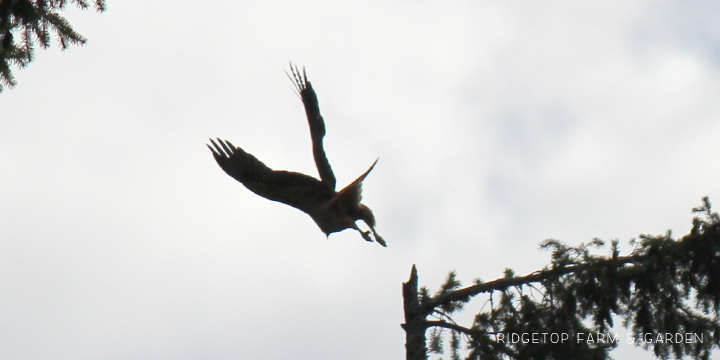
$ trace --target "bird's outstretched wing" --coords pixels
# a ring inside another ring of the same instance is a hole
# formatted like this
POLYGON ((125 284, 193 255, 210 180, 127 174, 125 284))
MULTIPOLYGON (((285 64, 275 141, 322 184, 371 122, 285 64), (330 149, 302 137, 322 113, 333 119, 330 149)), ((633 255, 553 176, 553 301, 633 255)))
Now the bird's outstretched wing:
POLYGON ((295 86, 302 99, 309 124, 312 139, 314 159, 322 182, 328 186, 331 190, 335 190, 336 180, 331 167, 324 151, 323 142, 323 138, 326 132, 323 118, 320 114, 317 96, 310 83, 307 79, 304 67, 301 75, 296 65, 290 65, 292 77, 288 74, 295 86))
POLYGON ((213 146, 207 145, 212 152, 217 163, 226 173, 237 180, 254 193, 268 199, 284 203, 308 213, 312 212, 335 196, 335 192, 313 177, 300 173, 285 171, 275 171, 268 167, 252 155, 226 140, 222 140, 218 138, 216 143, 213 139, 209 139, 213 146))

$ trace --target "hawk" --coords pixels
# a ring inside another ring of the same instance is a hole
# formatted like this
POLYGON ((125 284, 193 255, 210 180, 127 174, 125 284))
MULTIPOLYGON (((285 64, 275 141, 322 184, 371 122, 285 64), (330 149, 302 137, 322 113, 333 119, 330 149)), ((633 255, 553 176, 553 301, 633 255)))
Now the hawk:
POLYGON ((212 146, 207 144, 219 166, 228 174, 254 193, 267 199, 287 204, 308 214, 326 235, 348 229, 356 229, 364 239, 370 242, 374 241, 385 247, 387 242, 375 231, 375 218, 370 208, 361 203, 362 182, 374 167, 377 159, 368 170, 339 192, 335 190, 336 180, 323 148, 323 138, 326 132, 323 118, 320 114, 317 96, 306 76, 304 67, 301 75, 297 67, 291 65, 292 76, 288 75, 302 98, 310 129, 314 159, 320 176, 320 180, 308 175, 295 172, 271 169, 251 154, 227 140, 218 139, 210 139, 212 146), (362 219, 371 230, 367 231, 360 230, 355 222, 362 219))

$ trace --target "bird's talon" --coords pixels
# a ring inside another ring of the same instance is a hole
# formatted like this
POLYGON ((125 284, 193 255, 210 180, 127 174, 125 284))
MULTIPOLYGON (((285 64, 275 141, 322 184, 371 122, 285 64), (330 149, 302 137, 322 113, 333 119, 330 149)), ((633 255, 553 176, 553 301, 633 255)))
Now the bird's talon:
POLYGON ((370 236, 370 231, 368 231, 362 232, 361 230, 361 234, 364 239, 369 242, 373 242, 372 238, 370 236))
POLYGON ((387 247, 387 245, 383 238, 381 237, 377 234, 375 234, 375 239, 378 243, 384 247, 387 247))

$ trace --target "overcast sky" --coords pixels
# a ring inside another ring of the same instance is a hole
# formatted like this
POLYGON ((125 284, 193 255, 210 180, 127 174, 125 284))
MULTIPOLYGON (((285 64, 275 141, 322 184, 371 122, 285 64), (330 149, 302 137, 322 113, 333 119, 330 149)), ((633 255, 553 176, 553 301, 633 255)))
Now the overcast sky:
MULTIPOLYGON (((550 254, 538 250, 538 242, 552 237, 575 245, 595 238, 620 239, 626 253, 628 239, 642 233, 684 235, 691 227, 692 209, 707 195, 720 205, 720 100, 720 5, 714 2, 624 1, 585 2, 567 1, 264 1, 109 1, 107 13, 68 11, 66 17, 90 41, 82 48, 39 50, 29 68, 14 71, 19 85, 0 94, 0 354, 7 359, 403 359, 404 341, 401 284, 417 263, 421 283, 435 291, 449 271, 456 270, 464 284, 501 277, 506 266, 524 275, 547 264, 550 254), (364 241, 355 230, 332 234, 328 240, 306 213, 256 196, 220 170, 205 145, 208 137, 223 137, 251 152, 270 167, 316 175, 304 110, 284 72, 290 60, 304 66, 318 96, 327 129, 326 151, 341 188, 381 158, 364 185, 364 203, 372 208, 388 248, 364 241)), ((612 354, 617 358, 653 359, 642 350, 624 347, 612 354)), ((478 300, 467 307, 462 319, 469 319, 483 304, 478 300)))

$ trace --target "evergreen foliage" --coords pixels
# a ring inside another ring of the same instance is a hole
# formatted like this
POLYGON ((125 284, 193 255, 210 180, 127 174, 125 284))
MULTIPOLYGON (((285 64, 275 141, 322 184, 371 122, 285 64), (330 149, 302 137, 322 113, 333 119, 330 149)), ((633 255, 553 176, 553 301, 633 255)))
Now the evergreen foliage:
MULTIPOLYGON (((84 45, 87 40, 73 29, 68 21, 57 12, 66 8, 67 3, 72 3, 82 10, 88 9, 91 5, 85 0, 0 0, 0 92, 6 87, 12 87, 17 84, 10 68, 13 64, 22 69, 32 61, 36 44, 43 48, 50 47, 52 34, 56 37, 62 50, 66 49, 69 45, 84 45)), ((93 7, 100 12, 105 10, 105 0, 93 0, 93 7)))
POLYGON ((589 243, 571 247, 557 240, 546 240, 540 247, 551 251, 551 265, 520 278, 507 269, 504 277, 490 282, 477 281, 474 285, 462 289, 453 271, 436 294, 431 296, 427 288, 417 289, 417 272, 414 266, 409 281, 402 286, 405 302, 405 328, 408 344, 412 338, 415 349, 408 348, 407 360, 427 359, 428 353, 442 354, 449 348, 451 360, 460 360, 463 343, 467 359, 608 359, 610 351, 623 339, 612 339, 613 318, 623 320, 623 326, 631 329, 633 344, 653 351, 655 356, 662 359, 675 358, 709 359, 712 350, 720 344, 720 218, 711 209, 709 199, 703 198, 703 205, 692 210, 698 215, 694 218, 691 233, 679 239, 674 239, 670 232, 660 236, 644 235, 630 241, 633 250, 626 256, 620 256, 618 241, 612 241, 609 256, 593 255, 592 250, 605 246, 604 241, 596 239, 589 243), (470 327, 460 326, 451 317, 475 296, 482 293, 488 297, 487 302, 470 327), (537 342, 527 336, 524 341, 511 342, 510 334, 537 334, 537 342), (569 340, 559 341, 563 333, 569 340), (675 334, 683 334, 680 342, 675 334), (429 329, 429 340, 424 339, 429 329), (669 340, 667 333, 676 337, 669 340), (552 340, 551 334, 559 334, 552 340), (443 338, 451 341, 446 345, 443 338))

